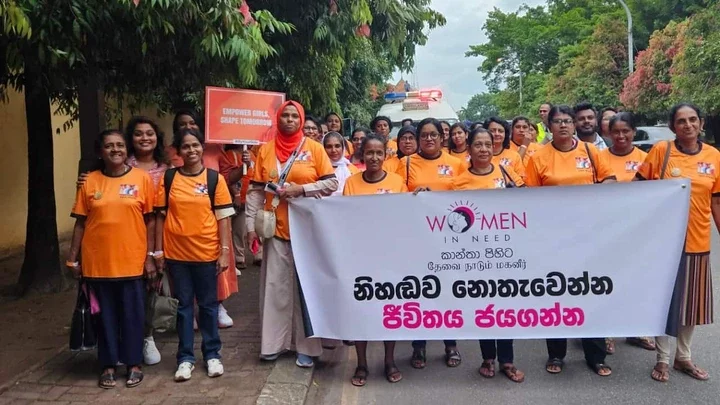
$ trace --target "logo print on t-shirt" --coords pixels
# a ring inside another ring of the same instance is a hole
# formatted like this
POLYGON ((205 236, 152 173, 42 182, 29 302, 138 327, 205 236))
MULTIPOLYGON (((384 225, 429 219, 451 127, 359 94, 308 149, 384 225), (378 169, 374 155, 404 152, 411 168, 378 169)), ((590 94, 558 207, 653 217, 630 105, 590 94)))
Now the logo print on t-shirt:
POLYGON ((301 151, 298 155, 297 154, 296 161, 303 162, 308 162, 311 160, 311 156, 309 151, 301 151))
POLYGON ((505 188, 506 186, 505 182, 503 178, 497 178, 493 180, 494 182, 495 188, 505 188))
POLYGON ((510 159, 506 158, 501 158, 499 162, 501 166, 509 166, 511 163, 510 159))
POLYGON ((625 164, 625 168, 626 172, 637 172, 641 164, 641 162, 633 161, 626 161, 625 164))
POLYGON ((714 164, 710 163, 700 162, 698 162, 698 173, 708 175, 714 175, 715 173, 715 169, 714 164))
POLYGON ((196 182, 194 189, 195 194, 198 195, 208 195, 208 189, 207 184, 197 183, 196 182))
POLYGON ((591 168, 591 164, 589 158, 585 157, 576 157, 576 168, 579 169, 589 169, 591 168))
POLYGON ((453 171, 451 166, 447 165, 438 165, 438 174, 442 176, 451 176, 453 175, 453 171))
POLYGON ((121 184, 120 187, 120 196, 123 197, 137 197, 138 193, 138 186, 133 184, 121 184))
POLYGON ((378 188, 376 192, 376 194, 391 194, 392 192, 392 190, 390 189, 378 188))

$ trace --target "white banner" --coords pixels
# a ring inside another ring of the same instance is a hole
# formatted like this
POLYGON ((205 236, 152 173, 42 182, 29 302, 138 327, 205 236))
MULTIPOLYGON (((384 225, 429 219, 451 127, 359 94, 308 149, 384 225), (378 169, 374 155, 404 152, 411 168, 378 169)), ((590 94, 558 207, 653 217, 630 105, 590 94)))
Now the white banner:
POLYGON ((687 179, 582 186, 511 189, 365 196, 294 200, 290 206, 290 222, 294 257, 310 320, 306 326, 313 336, 349 340, 469 339, 656 336, 664 334, 686 230, 690 188, 687 179))

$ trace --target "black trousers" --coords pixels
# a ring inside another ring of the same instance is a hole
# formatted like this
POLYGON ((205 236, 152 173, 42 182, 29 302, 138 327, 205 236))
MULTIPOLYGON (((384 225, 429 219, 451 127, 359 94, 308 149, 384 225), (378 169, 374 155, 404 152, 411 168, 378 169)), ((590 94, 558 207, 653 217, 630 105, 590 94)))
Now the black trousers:
POLYGON ((127 280, 91 280, 91 285, 96 294, 100 308, 98 316, 98 359, 103 368, 116 367, 117 363, 121 362, 129 366, 141 365, 143 358, 143 349, 146 293, 143 279, 127 280))
POLYGON ((497 340, 479 340, 483 360, 493 360, 497 359, 500 364, 513 363, 514 361, 514 357, 513 340, 501 339, 497 340))
MULTIPOLYGON (((593 366, 597 364, 601 364, 605 362, 606 353, 605 338, 582 338, 582 345, 586 361, 588 365, 593 366)), ((547 339, 546 341, 549 358, 552 359, 556 358, 561 360, 566 358, 568 341, 567 339, 547 339)))
MULTIPOLYGON (((415 340, 417 341, 412 341, 412 345, 413 349, 417 350, 421 349, 425 349, 427 342, 426 340, 415 340)), ((453 347, 457 346, 457 344, 456 340, 444 340, 445 347, 453 347)))

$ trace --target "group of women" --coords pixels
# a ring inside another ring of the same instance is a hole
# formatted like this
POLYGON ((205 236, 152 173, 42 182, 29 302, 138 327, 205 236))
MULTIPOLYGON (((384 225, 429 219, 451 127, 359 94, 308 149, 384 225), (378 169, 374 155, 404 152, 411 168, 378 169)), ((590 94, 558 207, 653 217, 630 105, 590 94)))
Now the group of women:
MULTIPOLYGON (((675 177, 688 177, 692 184, 692 199, 683 267, 684 287, 677 296, 683 313, 673 368, 700 380, 708 379, 707 372, 696 366, 689 355, 694 326, 712 322, 712 291, 709 258, 711 221, 720 224, 720 174, 713 168, 720 167, 720 152, 699 140, 703 125, 702 112, 692 104, 679 104, 670 111, 669 127, 677 136, 676 141, 659 143, 647 154, 632 144, 637 129, 632 113, 604 109, 600 115, 586 103, 575 107, 549 106, 547 117, 546 145, 537 142, 538 126, 525 117, 517 117, 510 123, 495 116, 468 127, 460 123, 446 125, 433 118, 400 128, 395 143, 388 139, 393 124, 387 117, 376 117, 371 125, 372 131, 360 128, 349 134, 351 152, 338 128, 301 146, 304 151, 319 140, 327 153, 320 157, 312 148, 313 176, 302 183, 298 177, 288 183, 287 191, 301 186, 307 190, 281 194, 279 199, 340 194, 345 196, 408 192, 578 185, 651 180, 675 177), (576 128, 578 111, 583 111, 583 134, 597 135, 592 142, 580 140, 576 128), (608 136, 608 148, 595 147, 608 136), (326 157, 336 176, 330 174, 326 157)), ((285 350, 297 351, 299 366, 309 366, 322 349, 321 342, 312 343, 303 335, 302 307, 290 249, 283 252, 285 267, 273 267, 263 264, 263 359, 273 360, 285 350), (292 291, 294 295, 273 293, 276 277, 284 277, 285 292, 292 291)), ((478 373, 491 379, 498 371, 514 382, 524 382, 524 373, 514 365, 513 340, 481 340, 480 345, 483 359, 478 373)), ((614 340, 599 337, 582 339, 586 363, 599 376, 609 376, 612 372, 605 355, 614 353, 614 340)), ((657 363, 651 374, 653 379, 663 382, 669 379, 669 337, 628 337, 628 343, 657 352, 657 363)), ((567 351, 567 339, 548 339, 546 371, 554 374, 562 372, 567 351)), ((251 187, 255 190, 255 211, 272 198, 270 194, 263 195, 266 183, 275 181, 273 169, 257 172, 251 187)), ((365 386, 368 377, 367 342, 355 342, 358 364, 351 381, 356 386, 365 386)), ((385 376, 390 383, 400 381, 403 377, 394 360, 395 342, 385 342, 385 376)), ((426 368, 426 341, 413 341, 411 367, 426 368)), ((445 362, 448 367, 457 367, 462 361, 455 340, 445 342, 445 362)), ((284 221, 274 238, 265 241, 291 240, 284 221)), ((254 223, 256 212, 247 211, 248 228, 254 223)), ((297 128, 308 127, 299 113, 297 128)), ((269 153, 275 147, 270 144, 264 149, 269 153)), ((278 139, 286 138, 281 127, 278 139)))
MULTIPOLYGON (((104 368, 99 384, 104 387, 114 386, 116 364, 128 364, 128 387, 141 382, 142 338, 137 331, 143 320, 144 277, 151 279, 167 265, 180 305, 178 313, 179 348, 176 381, 188 380, 195 362, 192 352, 192 306, 195 298, 199 307, 199 324, 203 337, 202 353, 211 376, 223 374, 219 359, 217 276, 232 263, 229 236, 231 199, 225 179, 233 188, 239 182, 242 199, 238 226, 248 233, 242 244, 262 254, 260 283, 261 359, 271 362, 287 351, 295 352, 298 367, 313 367, 314 359, 333 344, 305 336, 304 304, 293 257, 287 199, 413 192, 577 185, 683 177, 692 181, 690 212, 683 266, 684 287, 677 298, 682 314, 673 368, 705 381, 709 375, 692 362, 690 349, 694 326, 712 322, 712 292, 709 260, 711 219, 718 225, 720 219, 720 152, 698 140, 704 123, 700 109, 690 104, 680 104, 671 109, 669 125, 678 139, 657 144, 647 155, 631 144, 636 130, 633 115, 622 111, 609 117, 606 127, 613 146, 601 151, 576 136, 576 110, 566 106, 553 106, 547 113, 547 145, 536 143, 537 126, 523 116, 510 122, 494 117, 468 128, 462 124, 446 125, 431 117, 399 129, 396 140, 389 139, 393 124, 387 117, 375 117, 370 130, 359 128, 344 137, 340 115, 330 114, 323 122, 307 116, 299 102, 288 101, 278 109, 276 138, 261 147, 241 152, 221 151, 221 173, 214 187, 209 187, 216 175, 203 165, 204 148, 199 127, 176 131, 174 145, 184 165, 175 171, 171 189, 166 176, 152 175, 154 166, 146 156, 150 145, 112 130, 102 133, 99 151, 105 167, 89 175, 80 189, 73 213, 78 219, 68 266, 88 280, 100 298, 102 323, 99 356, 104 368), (135 167, 127 145, 146 151, 135 167), (117 243, 118 232, 134 243, 117 243), (320 137, 323 123, 329 130, 320 137), (82 266, 77 260, 82 247, 82 266)), ((500 372, 514 382, 523 382, 526 375, 515 366, 512 340, 480 340, 483 361, 478 372, 488 379, 500 372)), ((612 374, 605 357, 614 350, 613 341, 600 337, 582 339, 586 362, 600 377, 612 374)), ((650 376, 657 381, 669 380, 669 338, 630 337, 629 342, 657 352, 657 362, 650 376)), ((567 339, 548 339, 548 373, 561 373, 567 351, 567 339)), ((358 364, 351 384, 364 387, 368 379, 367 342, 356 341, 358 364)), ((385 344, 385 378, 393 383, 403 379, 394 359, 395 341, 385 344)), ((420 369, 427 367, 426 341, 413 341, 411 366, 420 369)), ((445 340, 445 364, 455 368, 463 362, 455 340, 445 340)), ((604 115, 596 122, 604 126, 604 115)))

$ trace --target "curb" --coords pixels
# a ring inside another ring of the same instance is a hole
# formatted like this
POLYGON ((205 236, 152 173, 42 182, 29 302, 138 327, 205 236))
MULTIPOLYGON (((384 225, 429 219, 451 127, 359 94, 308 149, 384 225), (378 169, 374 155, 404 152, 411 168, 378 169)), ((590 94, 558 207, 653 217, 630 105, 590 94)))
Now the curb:
POLYGON ((309 369, 304 369, 296 366, 294 356, 282 356, 276 360, 275 364, 256 402, 256 405, 304 405, 307 396, 310 388, 314 371, 314 367, 309 369))

